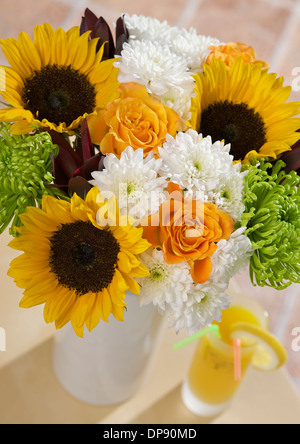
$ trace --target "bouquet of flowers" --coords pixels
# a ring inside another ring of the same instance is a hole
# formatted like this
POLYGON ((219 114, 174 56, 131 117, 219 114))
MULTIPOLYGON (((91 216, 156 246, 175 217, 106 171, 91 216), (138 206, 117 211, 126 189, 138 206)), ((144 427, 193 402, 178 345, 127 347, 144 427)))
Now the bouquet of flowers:
POLYGON ((169 315, 176 330, 185 329, 188 335, 220 318, 222 311, 230 306, 230 296, 226 293, 231 277, 249 265, 252 284, 280 289, 300 281, 300 208, 298 131, 300 102, 287 102, 291 88, 283 85, 284 79, 269 71, 268 64, 257 59, 254 49, 242 43, 224 43, 215 38, 200 35, 193 29, 179 29, 149 17, 125 14, 117 20, 115 40, 107 23, 87 9, 80 25, 66 31, 60 28, 54 31, 49 24, 35 26, 33 41, 26 33, 0 42, 9 65, 1 67, 4 103, 0 113, 0 231, 10 225, 11 247, 23 253, 12 261, 8 274, 24 292, 20 305, 25 309, 43 303, 45 322, 54 322, 58 329, 71 322, 77 336, 82 336, 85 326, 91 331, 101 320, 107 322, 111 314, 118 320, 123 320, 127 290, 140 295, 141 304, 153 304, 169 315))

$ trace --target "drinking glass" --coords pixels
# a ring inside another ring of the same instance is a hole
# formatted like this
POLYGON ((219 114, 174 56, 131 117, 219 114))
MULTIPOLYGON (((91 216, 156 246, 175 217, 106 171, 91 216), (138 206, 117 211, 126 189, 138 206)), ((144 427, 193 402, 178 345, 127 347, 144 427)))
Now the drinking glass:
POLYGON ((187 377, 182 386, 182 399, 187 408, 195 414, 201 416, 214 416, 220 413, 230 405, 230 402, 244 377, 251 363, 252 358, 255 352, 255 345, 241 346, 241 378, 235 381, 234 374, 234 348, 232 344, 229 340, 230 329, 233 324, 237 322, 247 322, 255 324, 267 330, 269 325, 267 312, 255 299, 242 295, 235 295, 232 299, 232 303, 226 314, 223 312, 221 323, 218 324, 220 328, 221 335, 221 339, 215 334, 211 332, 199 339, 189 370, 187 377))

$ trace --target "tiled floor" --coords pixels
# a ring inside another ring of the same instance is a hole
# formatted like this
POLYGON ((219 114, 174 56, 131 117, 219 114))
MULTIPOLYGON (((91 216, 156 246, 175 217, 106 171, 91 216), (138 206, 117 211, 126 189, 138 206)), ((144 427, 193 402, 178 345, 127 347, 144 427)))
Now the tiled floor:
MULTIPOLYGON (((99 16, 102 15, 111 25, 124 12, 148 15, 181 27, 195 27, 199 33, 215 36, 224 41, 240 41, 254 46, 259 58, 268 61, 272 70, 284 76, 287 85, 294 85, 290 100, 300 100, 300 69, 300 0, 150 0, 47 0, 26 0, 1 0, 0 38, 15 37, 23 30, 32 35, 35 24, 49 22, 54 28, 60 26, 66 29, 74 25, 79 25, 82 13, 87 6, 99 16)), ((293 329, 300 326, 300 296, 299 285, 291 287, 285 291, 279 292, 274 290, 251 287, 248 276, 244 274, 239 279, 242 290, 259 299, 269 311, 271 320, 271 329, 284 344, 288 350, 289 358, 287 369, 300 395, 300 351, 292 351, 293 329)), ((0 62, 5 64, 4 56, 0 53, 0 62)))

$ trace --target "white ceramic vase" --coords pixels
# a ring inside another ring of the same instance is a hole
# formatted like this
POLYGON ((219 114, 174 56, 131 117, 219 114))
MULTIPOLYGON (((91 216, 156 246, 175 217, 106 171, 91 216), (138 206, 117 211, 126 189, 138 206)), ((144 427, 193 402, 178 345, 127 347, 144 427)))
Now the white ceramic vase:
POLYGON ((154 352, 162 330, 163 318, 152 304, 141 307, 137 296, 127 291, 126 300, 127 306, 122 323, 111 316, 108 323, 101 321, 92 332, 85 330, 83 338, 77 337, 70 324, 57 332, 54 343, 53 360, 54 371, 60 383, 68 392, 81 401, 96 405, 111 405, 123 402, 133 396, 139 389, 146 379, 151 366, 151 360, 154 356, 154 352))

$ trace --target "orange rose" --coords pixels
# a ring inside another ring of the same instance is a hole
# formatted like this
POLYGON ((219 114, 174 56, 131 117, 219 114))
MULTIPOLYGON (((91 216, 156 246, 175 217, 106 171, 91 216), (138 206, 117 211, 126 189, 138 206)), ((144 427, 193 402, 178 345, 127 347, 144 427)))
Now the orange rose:
POLYGON ((157 158, 158 156, 158 148, 165 142, 167 133, 173 136, 175 136, 178 129, 179 117, 177 113, 170 108, 163 105, 161 101, 150 96, 144 86, 133 82, 125 83, 120 85, 119 89, 121 97, 109 103, 104 114, 104 119, 109 130, 101 142, 101 149, 102 153, 114 153, 118 158, 126 147, 130 146, 134 149, 143 148, 145 157, 152 151, 157 158))
POLYGON ((194 281, 198 283, 203 283, 209 279, 212 267, 211 257, 217 249, 216 243, 222 239, 228 239, 233 231, 234 225, 232 218, 226 213, 220 210, 213 204, 188 199, 184 199, 178 185, 171 183, 169 185, 170 200, 163 203, 160 207, 159 213, 151 216, 142 222, 144 232, 143 237, 155 247, 163 250, 165 262, 169 264, 174 264, 186 261, 190 264, 191 270, 191 275, 194 281))
POLYGON ((246 44, 238 42, 230 42, 225 45, 214 46, 208 47, 211 51, 205 62, 209 65, 213 57, 223 60, 228 67, 232 65, 236 58, 242 57, 244 62, 253 65, 258 63, 262 64, 264 68, 268 68, 270 66, 265 62, 257 59, 256 52, 251 46, 247 46, 246 44))

